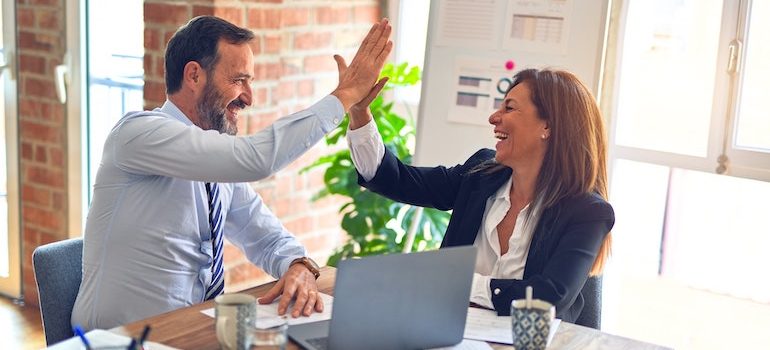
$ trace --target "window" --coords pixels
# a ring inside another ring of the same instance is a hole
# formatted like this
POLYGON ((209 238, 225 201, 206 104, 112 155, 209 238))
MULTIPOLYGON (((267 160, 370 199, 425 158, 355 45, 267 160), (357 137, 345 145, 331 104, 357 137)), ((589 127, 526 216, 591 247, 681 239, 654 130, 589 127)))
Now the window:
POLYGON ((763 84, 770 76, 770 43, 764 38, 770 30, 770 24, 763 23, 770 14, 770 2, 755 0, 628 0, 620 2, 617 42, 608 44, 618 53, 609 65, 614 88, 609 99, 611 174, 610 200, 616 211, 613 258, 606 275, 603 326, 608 331, 676 348, 714 349, 732 347, 749 347, 766 342, 760 325, 768 319, 759 313, 739 311, 770 308, 770 293, 766 282, 755 277, 770 274, 770 266, 763 248, 768 246, 770 225, 763 213, 770 186, 770 123, 762 102, 770 100, 770 94, 763 84), (714 311, 723 318, 742 319, 753 326, 730 329, 712 325, 714 311), (738 345, 719 338, 724 332, 749 334, 738 345))

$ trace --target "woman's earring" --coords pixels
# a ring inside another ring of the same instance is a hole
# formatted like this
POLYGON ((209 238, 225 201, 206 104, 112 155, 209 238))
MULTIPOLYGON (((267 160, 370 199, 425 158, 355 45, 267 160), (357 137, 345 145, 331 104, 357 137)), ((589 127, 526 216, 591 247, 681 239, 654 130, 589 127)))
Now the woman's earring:
POLYGON ((544 140, 548 137, 547 136, 545 133, 541 135, 541 139, 544 140))

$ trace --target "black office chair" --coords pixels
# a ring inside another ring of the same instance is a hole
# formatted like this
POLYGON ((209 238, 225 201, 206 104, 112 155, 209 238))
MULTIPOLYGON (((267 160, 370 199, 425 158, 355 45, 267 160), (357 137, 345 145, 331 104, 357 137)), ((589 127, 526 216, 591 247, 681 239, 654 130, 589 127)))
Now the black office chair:
POLYGON ((602 291, 602 276, 596 276, 588 278, 582 289, 582 294, 584 298, 584 306, 582 312, 575 322, 576 324, 595 329, 600 330, 601 328, 602 291))

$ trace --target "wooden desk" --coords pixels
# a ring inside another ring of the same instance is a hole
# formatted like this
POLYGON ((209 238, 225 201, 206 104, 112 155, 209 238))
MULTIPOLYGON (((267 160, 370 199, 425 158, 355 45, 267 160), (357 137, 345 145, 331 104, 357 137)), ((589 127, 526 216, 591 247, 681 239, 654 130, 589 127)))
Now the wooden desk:
MULTIPOLYGON (((120 334, 137 337, 141 332, 144 326, 148 324, 152 327, 148 340, 160 343, 180 349, 220 349, 214 330, 214 319, 199 312, 214 307, 214 300, 177 310, 111 329, 110 331, 120 334)), ((592 329, 565 322, 561 322, 553 341, 548 349, 667 349, 662 347, 608 334, 592 329)), ((318 282, 319 290, 324 293, 333 295, 333 288, 335 279, 336 269, 329 267, 323 267, 318 282)), ((271 282, 242 292, 258 297, 266 293, 275 282, 271 282)), ((514 349, 510 345, 491 344, 494 349, 514 349)), ((300 349, 297 345, 290 341, 286 349, 300 349)))

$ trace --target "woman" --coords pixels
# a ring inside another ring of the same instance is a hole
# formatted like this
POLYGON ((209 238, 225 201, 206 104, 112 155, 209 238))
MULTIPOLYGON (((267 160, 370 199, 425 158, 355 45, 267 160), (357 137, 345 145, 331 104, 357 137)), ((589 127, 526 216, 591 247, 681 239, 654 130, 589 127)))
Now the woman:
POLYGON ((612 207, 607 201, 606 142, 602 119, 595 101, 587 87, 574 75, 566 71, 528 69, 517 73, 500 109, 488 117, 497 141, 496 150, 482 149, 470 157, 464 164, 451 167, 414 167, 403 164, 391 153, 385 150, 367 107, 374 94, 352 108, 348 138, 361 185, 390 199, 415 205, 454 211, 441 246, 475 245, 478 249, 471 302, 494 309, 501 315, 509 315, 511 300, 525 298, 525 286, 532 286, 535 297, 555 304, 557 317, 573 323, 581 313, 584 301, 581 290, 589 275, 600 274, 609 255, 614 214, 612 207))

